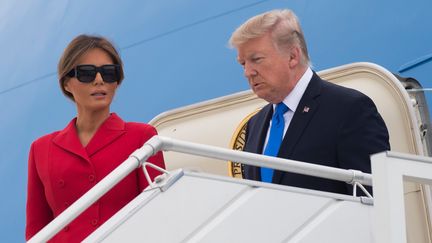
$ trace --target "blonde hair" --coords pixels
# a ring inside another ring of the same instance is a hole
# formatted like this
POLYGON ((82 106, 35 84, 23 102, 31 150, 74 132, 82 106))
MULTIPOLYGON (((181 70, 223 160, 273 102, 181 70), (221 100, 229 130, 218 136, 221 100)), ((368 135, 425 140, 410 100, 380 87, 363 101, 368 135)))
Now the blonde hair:
POLYGON ((294 12, 288 9, 283 9, 281 10, 272 10, 253 17, 248 20, 236 29, 231 36, 229 43, 230 47, 238 48, 239 45, 243 44, 252 39, 264 36, 265 34, 270 33, 274 43, 278 49, 282 49, 294 46, 298 46, 301 50, 302 54, 302 63, 306 65, 310 65, 310 62, 307 48, 303 32, 298 19, 294 12))
POLYGON ((65 90, 64 84, 70 77, 65 75, 76 66, 78 61, 84 54, 93 49, 98 48, 104 51, 112 58, 113 64, 117 64, 121 66, 120 71, 120 80, 118 80, 118 84, 120 84, 124 78, 123 68, 123 64, 119 54, 115 47, 110 41, 105 38, 100 36, 84 35, 79 35, 72 40, 68 45, 64 51, 59 61, 58 66, 58 76, 59 82, 61 89, 65 96, 73 100, 74 99, 71 93, 65 90))

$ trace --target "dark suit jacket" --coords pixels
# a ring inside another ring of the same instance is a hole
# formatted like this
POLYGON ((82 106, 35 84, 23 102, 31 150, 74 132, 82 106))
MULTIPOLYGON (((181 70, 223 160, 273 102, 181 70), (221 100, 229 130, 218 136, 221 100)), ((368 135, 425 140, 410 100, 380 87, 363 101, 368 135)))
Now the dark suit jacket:
MULTIPOLYGON (((279 152, 278 157, 346 169, 355 169, 367 173, 371 173, 370 155, 381 151, 390 150, 388 131, 384 122, 371 99, 358 91, 330 83, 321 79, 315 72, 310 82, 302 97, 282 142, 279 152), (305 107, 310 108, 305 113, 305 107)), ((345 194, 352 194, 352 185, 342 182, 280 171, 275 171, 273 177, 273 183, 345 194)), ((262 153, 265 139, 273 111, 272 105, 268 104, 248 121, 244 151, 262 153)), ((243 165, 243 174, 246 179, 261 180, 259 167, 243 165)))

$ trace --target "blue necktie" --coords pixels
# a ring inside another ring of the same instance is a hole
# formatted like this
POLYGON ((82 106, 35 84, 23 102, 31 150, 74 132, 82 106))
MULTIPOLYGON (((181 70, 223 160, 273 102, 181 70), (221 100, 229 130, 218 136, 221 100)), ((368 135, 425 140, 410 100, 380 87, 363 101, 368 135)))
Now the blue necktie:
MULTIPOLYGON (((272 156, 277 157, 278 153, 283 137, 284 127, 285 124, 283 115, 289 108, 282 102, 277 104, 275 111, 273 115, 272 120, 269 137, 266 147, 264 151, 264 155, 272 156)), ((272 182, 273 173, 274 169, 266 168, 261 167, 261 181, 266 182, 272 182)))

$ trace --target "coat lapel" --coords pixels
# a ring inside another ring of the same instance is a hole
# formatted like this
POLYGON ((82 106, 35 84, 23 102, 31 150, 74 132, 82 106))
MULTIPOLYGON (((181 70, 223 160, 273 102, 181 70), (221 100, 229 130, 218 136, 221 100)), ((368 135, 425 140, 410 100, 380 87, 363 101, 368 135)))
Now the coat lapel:
POLYGON ((76 118, 74 118, 68 125, 53 138, 53 143, 65 150, 77 155, 78 156, 86 160, 86 161, 90 161, 86 151, 79 140, 78 135, 75 124, 76 124, 76 118))
MULTIPOLYGON (((252 142, 249 152, 257 153, 258 154, 262 154, 265 140, 270 121, 273 113, 273 108, 272 104, 267 104, 260 112, 260 117, 257 117, 257 121, 256 126, 251 130, 260 132, 256 133, 250 133, 251 138, 247 140, 252 142)), ((249 174, 250 179, 261 180, 261 172, 260 167, 250 166, 250 176, 249 174)))
MULTIPOLYGON (((278 157, 285 158, 290 158, 294 150, 296 145, 318 108, 319 104, 317 101, 317 97, 319 96, 321 89, 321 81, 315 72, 298 105, 290 124, 282 142, 278 155, 278 157)), ((273 178, 273 183, 279 183, 283 173, 280 171, 275 171, 273 178)))
POLYGON ((90 157, 98 151, 110 144, 118 138, 125 133, 125 125, 123 120, 114 113, 112 113, 108 119, 103 123, 85 148, 89 157, 90 157))
POLYGON ((79 140, 78 135, 75 124, 76 122, 76 118, 71 121, 66 128, 59 132, 59 134, 53 138, 53 142, 57 145, 65 150, 75 154, 79 156, 89 162, 90 162, 90 157, 98 151, 111 143, 119 137, 125 133, 125 125, 123 120, 114 113, 112 113, 109 117, 100 127, 90 141, 86 147, 84 148, 79 140))
POLYGON ((270 104, 263 108, 263 117, 257 125, 256 129, 260 132, 257 135, 257 139, 255 140, 254 138, 254 141, 258 141, 257 142, 253 148, 255 153, 263 154, 264 146, 265 139, 267 135, 267 131, 269 127, 269 125, 273 112, 273 106, 270 104))

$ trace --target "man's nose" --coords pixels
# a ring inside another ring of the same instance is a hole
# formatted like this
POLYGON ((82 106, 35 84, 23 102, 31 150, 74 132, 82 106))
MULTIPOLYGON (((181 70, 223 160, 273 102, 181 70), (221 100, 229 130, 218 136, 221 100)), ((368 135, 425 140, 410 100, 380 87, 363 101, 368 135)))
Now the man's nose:
POLYGON ((244 66, 244 75, 248 78, 255 76, 257 73, 257 72, 253 66, 254 65, 252 65, 245 63, 244 66))

